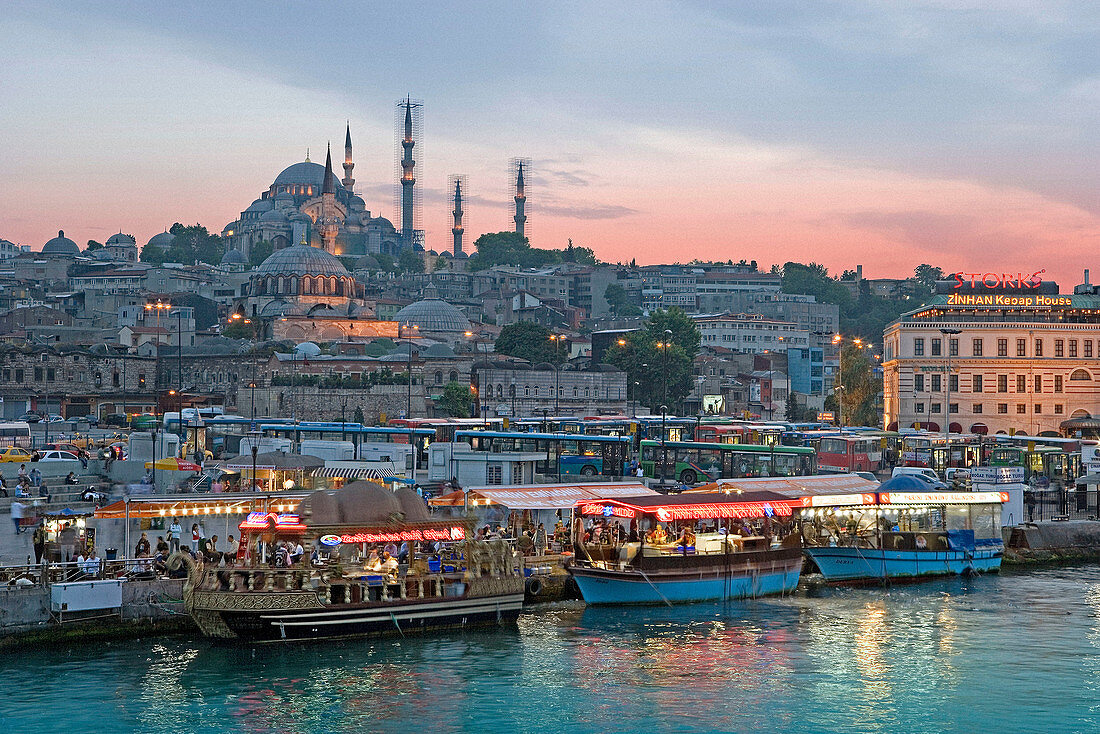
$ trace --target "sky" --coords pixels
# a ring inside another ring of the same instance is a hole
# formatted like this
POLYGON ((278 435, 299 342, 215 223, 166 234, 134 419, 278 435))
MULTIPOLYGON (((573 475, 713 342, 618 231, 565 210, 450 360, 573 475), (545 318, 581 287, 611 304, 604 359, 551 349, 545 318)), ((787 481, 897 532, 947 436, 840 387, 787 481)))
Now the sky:
POLYGON ((7 0, 0 22, 0 124, 6 153, 0 158, 0 237, 38 249, 60 229, 80 244, 122 230, 144 241, 179 220, 219 231, 267 188, 281 169, 306 157, 322 163, 326 143, 333 143, 339 164, 346 120, 354 138, 356 189, 372 212, 399 222, 395 197, 395 102, 407 94, 424 102, 416 171, 428 248, 450 248, 449 175, 467 175, 466 246, 480 233, 512 229, 511 159, 530 158, 527 192, 528 236, 537 247, 590 246, 603 261, 686 262, 692 259, 820 262, 836 273, 862 264, 865 277, 903 277, 925 261, 951 271, 1046 271, 1067 291, 1093 263, 1100 234, 1100 3, 1019 0, 652 2, 212 2, 158 3, 7 0))

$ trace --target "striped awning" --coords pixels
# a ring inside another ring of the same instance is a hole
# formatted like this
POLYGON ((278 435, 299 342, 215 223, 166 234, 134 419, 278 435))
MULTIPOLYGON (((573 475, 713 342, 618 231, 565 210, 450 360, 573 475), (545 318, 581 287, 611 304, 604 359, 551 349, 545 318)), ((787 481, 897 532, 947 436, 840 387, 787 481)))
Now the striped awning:
POLYGON ((330 478, 359 479, 390 479, 398 476, 391 471, 377 468, 351 468, 329 467, 322 467, 315 470, 311 475, 315 477, 330 478))

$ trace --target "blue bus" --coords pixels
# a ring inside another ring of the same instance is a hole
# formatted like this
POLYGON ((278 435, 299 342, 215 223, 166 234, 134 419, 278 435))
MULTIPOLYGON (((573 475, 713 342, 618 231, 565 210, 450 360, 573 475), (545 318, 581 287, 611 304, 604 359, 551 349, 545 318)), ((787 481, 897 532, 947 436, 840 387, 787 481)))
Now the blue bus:
POLYGON ((628 436, 613 436, 555 433, 487 431, 456 431, 454 441, 468 443, 474 451, 503 452, 511 451, 540 453, 547 457, 536 464, 536 472, 545 476, 554 475, 566 475, 590 477, 599 476, 626 476, 630 458, 632 438, 628 436))

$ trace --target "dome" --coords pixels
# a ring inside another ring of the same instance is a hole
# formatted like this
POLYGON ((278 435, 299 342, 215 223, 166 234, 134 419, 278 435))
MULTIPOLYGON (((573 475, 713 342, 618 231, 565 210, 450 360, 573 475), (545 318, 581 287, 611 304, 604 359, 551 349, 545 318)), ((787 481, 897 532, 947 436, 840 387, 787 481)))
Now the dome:
POLYGON ((223 265, 248 265, 249 261, 239 249, 228 249, 221 259, 220 264, 223 265))
POLYGON ((365 201, 357 195, 352 195, 349 199, 349 208, 353 211, 364 211, 366 207, 365 201))
MULTIPOLYGON (((309 161, 305 161, 291 165, 279 173, 272 185, 276 187, 287 185, 310 185, 314 187, 314 194, 320 195, 324 180, 325 166, 309 161)), ((344 188, 339 179, 334 176, 338 190, 344 188)))
POLYGON ((260 220, 261 222, 278 224, 279 225, 285 225, 289 224, 286 215, 281 210, 273 209, 261 215, 260 220))
POLYGON ((378 268, 379 264, 376 258, 369 254, 366 254, 358 259, 355 264, 355 269, 364 269, 373 270, 378 268))
POLYGON ((312 493, 298 505, 297 512, 310 526, 337 525, 349 525, 368 526, 389 523, 394 517, 402 515, 402 507, 394 493, 373 482, 360 480, 352 482, 337 490, 323 490, 312 493))
POLYGON ((124 234, 120 232, 108 238, 105 244, 108 246, 116 245, 114 246, 131 246, 136 245, 135 239, 129 235, 124 234))
POLYGON ((460 310, 443 300, 436 298, 429 298, 411 304, 399 310, 393 319, 403 324, 408 323, 418 326, 422 331, 447 332, 463 332, 468 328, 469 322, 467 318, 460 310))
MULTIPOLYGON (((175 239, 175 235, 169 232, 165 231, 153 236, 147 244, 160 248, 165 249, 171 246, 175 239)), ((116 244, 112 241, 119 235, 116 235, 107 240, 107 245, 116 244)))
POLYGON ((293 275, 322 275, 349 276, 348 272, 339 259, 320 248, 300 244, 277 251, 267 258, 256 271, 258 276, 293 275))
POLYGON ((403 486, 397 489, 394 493, 404 515, 404 521, 410 523, 427 522, 431 520, 427 507, 423 499, 411 487, 403 486))
POLYGON ((273 198, 276 204, 284 202, 293 203, 294 199, 293 195, 287 192, 280 192, 273 198))
POLYGON ((256 199, 245 211, 245 213, 260 213, 268 211, 274 208, 274 203, 269 199, 256 199))
POLYGON ((80 249, 74 241, 66 237, 63 231, 59 231, 57 237, 53 238, 46 242, 42 249, 42 254, 65 255, 80 255, 80 249))
POLYGON ((307 341, 297 344, 294 350, 297 354, 309 357, 316 357, 321 354, 321 350, 319 346, 312 342, 307 341))

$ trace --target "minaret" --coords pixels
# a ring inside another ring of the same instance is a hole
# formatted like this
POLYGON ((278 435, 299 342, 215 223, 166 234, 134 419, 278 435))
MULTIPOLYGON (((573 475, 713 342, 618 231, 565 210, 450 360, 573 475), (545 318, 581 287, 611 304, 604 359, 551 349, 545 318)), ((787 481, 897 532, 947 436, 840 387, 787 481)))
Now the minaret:
POLYGON ((514 198, 516 210, 514 218, 515 226, 515 232, 521 237, 525 237, 525 223, 527 218, 524 211, 526 197, 524 192, 523 161, 519 161, 516 182, 516 194, 514 198))
POLYGON ((352 151, 352 144, 350 134, 350 121, 348 121, 346 130, 345 147, 345 160, 343 166, 345 175, 342 182, 349 194, 353 193, 354 180, 353 175, 353 171, 354 167, 352 151))
POLYGON ((401 233, 405 248, 413 245, 414 230, 414 188, 415 184, 413 150, 415 143, 413 139, 413 126, 412 109, 421 105, 412 102, 410 97, 399 105, 405 109, 404 122, 404 133, 401 144, 403 151, 401 163, 402 172, 401 185, 401 233))
POLYGON ((336 179, 332 168, 331 153, 331 145, 329 144, 326 161, 322 192, 321 213, 318 223, 318 227, 323 243, 323 248, 331 254, 335 254, 335 245, 339 224, 335 202, 335 190, 336 179))
POLYGON ((454 224, 452 229, 453 239, 453 253, 455 257, 461 256, 463 252, 463 245, 462 240, 464 231, 462 221, 463 216, 462 203, 461 179, 456 179, 454 195, 453 199, 454 203, 453 218, 454 216, 454 224))

